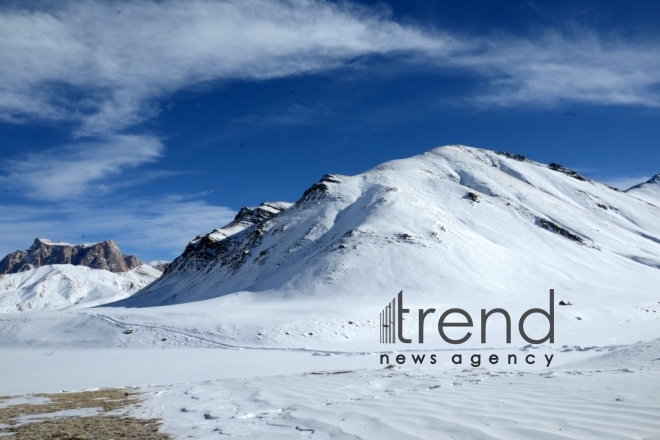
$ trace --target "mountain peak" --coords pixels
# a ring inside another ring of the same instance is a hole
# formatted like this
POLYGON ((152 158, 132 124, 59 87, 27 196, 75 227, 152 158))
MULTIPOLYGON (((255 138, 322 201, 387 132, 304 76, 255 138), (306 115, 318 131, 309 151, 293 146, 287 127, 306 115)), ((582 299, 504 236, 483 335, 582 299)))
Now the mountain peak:
POLYGON ((56 245, 61 246, 74 246, 70 244, 63 242, 54 242, 48 239, 44 238, 37 237, 34 242, 33 246, 43 245, 52 246, 56 245))
POLYGON ((626 193, 643 200, 649 203, 653 204, 657 206, 660 202, 660 173, 645 182, 632 187, 625 191, 626 193))
POLYGON ((644 187, 645 185, 652 184, 660 183, 660 173, 654 176, 645 182, 643 182, 632 187, 625 191, 629 191, 638 188, 644 187))

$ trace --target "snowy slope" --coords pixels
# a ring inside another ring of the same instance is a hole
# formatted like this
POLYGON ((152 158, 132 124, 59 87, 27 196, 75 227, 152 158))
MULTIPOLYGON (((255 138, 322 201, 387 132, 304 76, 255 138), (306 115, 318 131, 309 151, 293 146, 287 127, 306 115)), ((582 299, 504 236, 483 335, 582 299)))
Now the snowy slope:
POLYGON ((635 197, 639 198, 657 206, 660 205, 660 173, 646 182, 635 186, 627 190, 626 193, 633 195, 635 197))
POLYGON ((128 272, 116 273, 105 270, 66 264, 45 266, 8 275, 0 275, 0 313, 6 313, 47 309, 52 310, 68 308, 75 306, 89 307, 125 298, 151 283, 160 276, 161 272, 145 264, 128 272))
POLYGON ((430 298, 445 303, 460 298, 515 298, 541 294, 554 287, 563 295, 602 303, 608 299, 616 301, 633 292, 650 300, 660 278, 660 208, 596 182, 556 164, 544 165, 520 156, 459 146, 446 146, 406 159, 389 162, 356 176, 328 175, 308 189, 294 205, 245 229, 220 234, 212 255, 201 264, 184 254, 173 263, 162 278, 118 306, 151 306, 196 301, 243 291, 258 292, 264 297, 347 299, 362 303, 387 301, 402 288, 412 298, 430 298))

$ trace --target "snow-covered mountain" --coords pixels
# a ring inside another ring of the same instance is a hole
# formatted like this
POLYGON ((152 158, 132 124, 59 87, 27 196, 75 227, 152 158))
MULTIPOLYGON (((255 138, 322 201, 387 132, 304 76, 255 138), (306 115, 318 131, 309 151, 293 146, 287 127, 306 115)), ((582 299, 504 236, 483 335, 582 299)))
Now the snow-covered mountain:
POLYGON ((90 307, 125 298, 145 287, 159 277, 163 273, 145 264, 127 272, 115 273, 105 270, 67 264, 57 265, 48 265, 12 274, 0 275, 0 313, 7 313, 45 309, 54 310, 69 308, 74 306, 90 307))
POLYGON ((159 271, 164 272, 171 263, 171 261, 163 260, 154 260, 147 263, 145 264, 159 271))
POLYGON ((647 291, 660 280, 660 208, 582 176, 557 164, 544 165, 518 155, 448 145, 408 159, 388 162, 356 176, 327 175, 310 187, 294 205, 258 219, 253 225, 236 227, 236 222, 192 241, 158 281, 118 305, 141 306, 190 302, 241 291, 262 292, 289 297, 300 297, 387 298, 402 289, 416 295, 519 295, 555 288, 565 293, 647 291))
POLYGON ((657 206, 660 206, 660 173, 646 182, 638 185, 634 186, 626 191, 627 193, 644 200, 648 202, 657 206))
POLYGON ((70 264, 76 266, 84 266, 97 269, 103 269, 113 272, 125 272, 137 268, 142 264, 135 256, 122 254, 119 248, 112 239, 97 243, 76 245, 67 243, 60 243, 41 238, 37 238, 29 249, 16 251, 8 255, 0 261, 0 274, 9 274, 32 269, 47 265, 60 264, 70 264))

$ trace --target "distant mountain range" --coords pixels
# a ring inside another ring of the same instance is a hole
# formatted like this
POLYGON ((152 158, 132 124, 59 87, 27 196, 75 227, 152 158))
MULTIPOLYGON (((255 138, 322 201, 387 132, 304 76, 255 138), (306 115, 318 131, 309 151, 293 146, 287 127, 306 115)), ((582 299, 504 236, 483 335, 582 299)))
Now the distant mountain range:
POLYGON ((97 243, 76 245, 65 243, 57 243, 38 237, 29 249, 24 251, 16 251, 6 256, 0 263, 0 313, 31 311, 44 309, 53 310, 74 307, 90 307, 125 298, 145 287, 159 277, 169 263, 165 261, 156 261, 143 265, 135 256, 123 255, 114 241, 110 240, 97 243))
POLYGON ((37 238, 28 250, 18 250, 8 255, 0 261, 0 274, 10 274, 54 264, 70 264, 76 266, 84 266, 96 269, 102 269, 117 273, 126 272, 142 265, 136 256, 128 255, 123 255, 113 239, 97 243, 76 245, 65 243, 58 243, 42 238, 37 238))
POLYGON ((623 192, 598 183, 558 164, 541 164, 520 155, 459 146, 446 146, 406 159, 387 162, 357 176, 327 175, 309 188, 296 203, 265 203, 255 208, 244 208, 230 225, 195 238, 159 279, 131 297, 115 304, 123 306, 153 306, 202 300, 241 291, 257 292, 274 297, 330 297, 350 301, 365 298, 388 299, 401 289, 417 295, 480 295, 484 296, 519 295, 555 288, 565 292, 618 292, 655 288, 660 278, 660 177, 623 192))

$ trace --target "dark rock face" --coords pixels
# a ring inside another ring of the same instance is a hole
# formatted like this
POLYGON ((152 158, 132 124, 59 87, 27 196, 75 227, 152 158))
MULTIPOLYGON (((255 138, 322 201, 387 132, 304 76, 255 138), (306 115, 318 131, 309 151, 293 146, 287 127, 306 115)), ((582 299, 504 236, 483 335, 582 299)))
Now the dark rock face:
POLYGON ((266 202, 254 208, 242 207, 232 222, 220 229, 216 229, 209 233, 198 236, 188 244, 184 252, 167 267, 165 273, 188 270, 199 271, 217 264, 234 268, 239 266, 245 255, 243 251, 247 250, 251 245, 260 238, 262 231, 258 226, 289 207, 291 203, 281 202, 266 202), (248 233, 248 239, 243 235, 248 233), (240 235, 240 239, 235 238, 240 235))
POLYGON ((555 163, 552 163, 548 166, 551 170, 563 173, 569 176, 578 180, 591 182, 591 180, 586 178, 578 173, 563 166, 555 163))
POLYGON ((540 226, 545 229, 558 234, 576 242, 580 244, 584 244, 584 240, 579 236, 570 232, 566 229, 549 220, 542 218, 537 217, 537 221, 540 226))
POLYGON ((474 202, 479 202, 479 198, 477 194, 473 192, 468 192, 466 196, 474 202))
POLYGON ((530 160, 524 156, 519 154, 512 154, 507 152, 497 151, 496 150, 495 154, 501 155, 506 157, 512 159, 522 162, 530 162, 530 160))
POLYGON ((322 177, 320 181, 314 184, 304 192, 302 196, 296 203, 296 205, 300 205, 306 202, 323 199, 327 197, 327 193, 330 187, 329 188, 328 184, 339 184, 344 181, 344 177, 339 175, 326 174, 322 177))
POLYGON ((288 203, 278 202, 265 202, 255 208, 242 207, 231 223, 224 228, 227 228, 242 223, 248 225, 248 226, 259 223, 270 218, 290 206, 288 203))
POLYGON ((143 264, 133 255, 123 255, 114 241, 110 240, 90 245, 74 245, 53 243, 45 239, 37 238, 31 247, 25 251, 16 251, 6 256, 0 263, 0 274, 15 273, 47 265, 58 264, 69 264, 107 270, 113 272, 125 272, 143 264))

